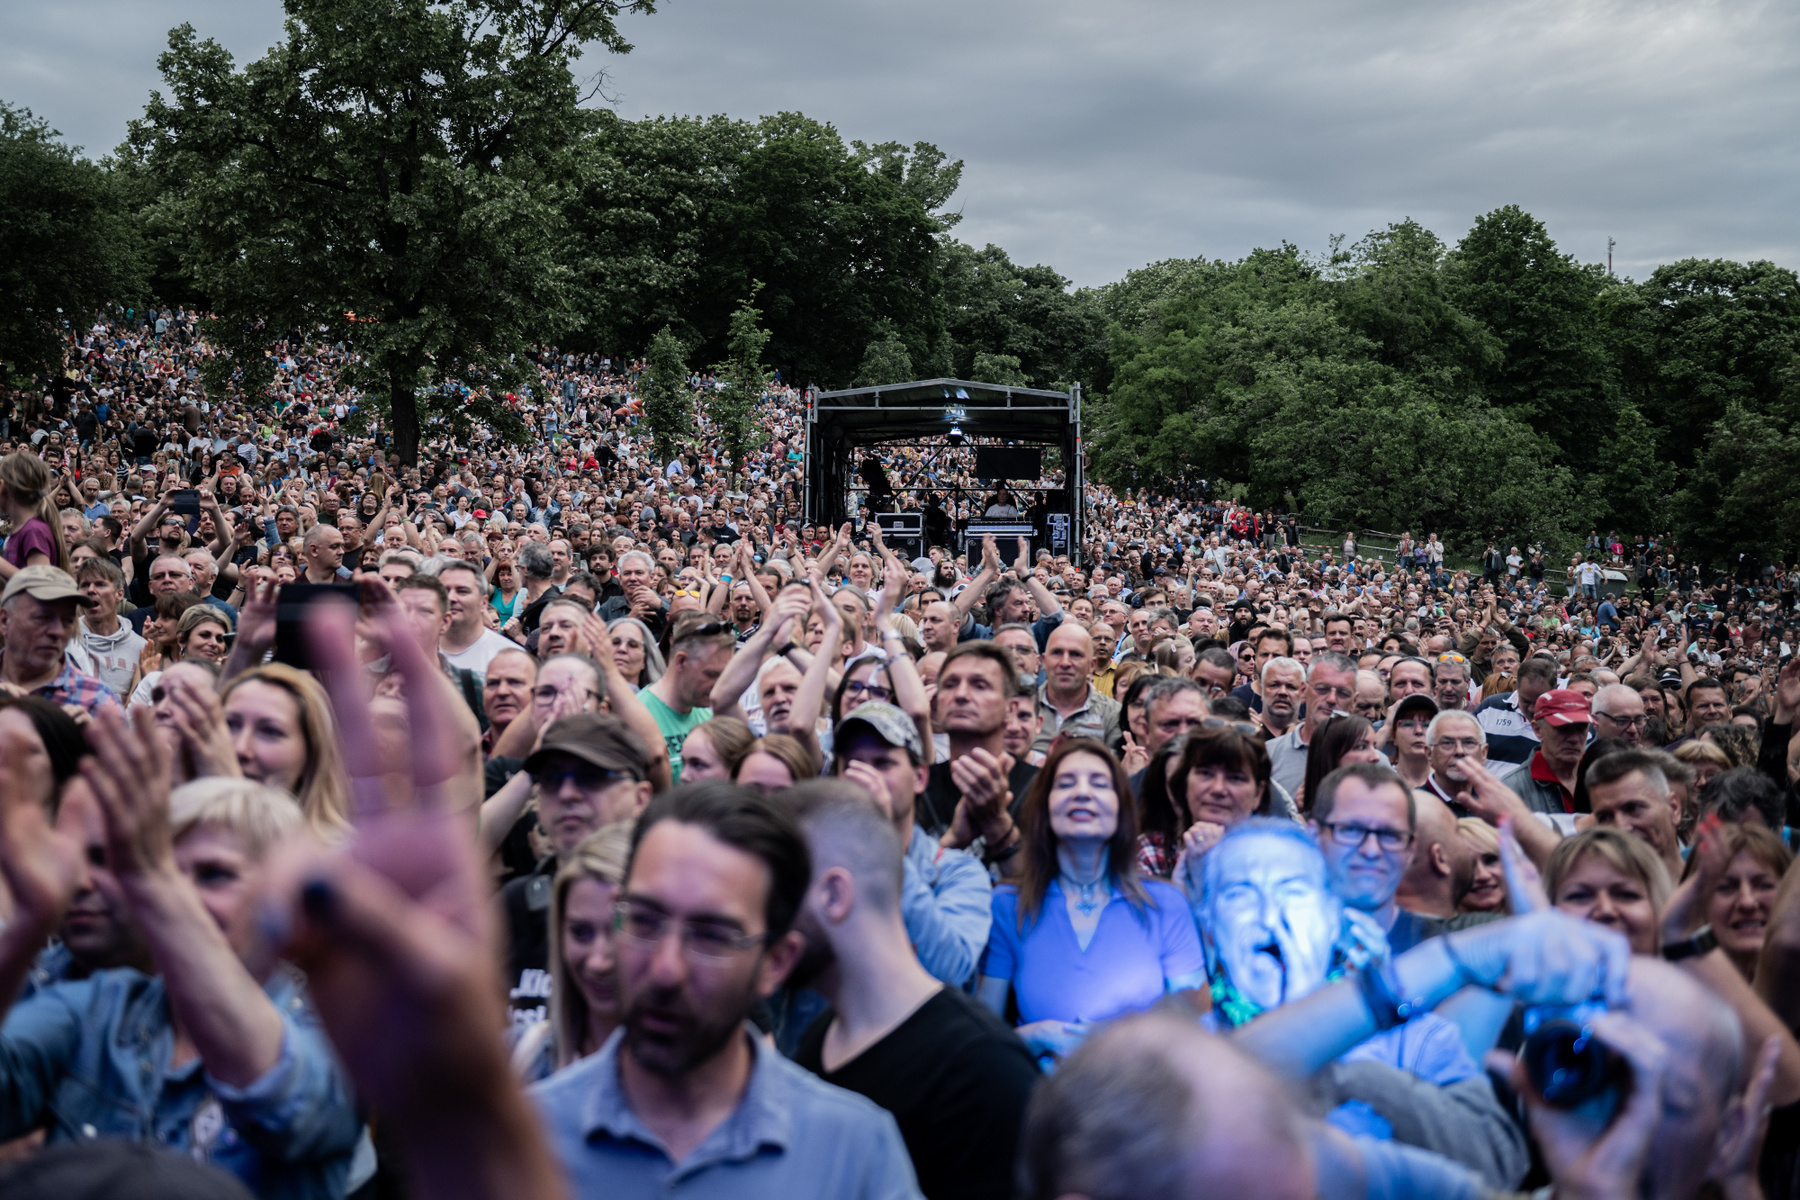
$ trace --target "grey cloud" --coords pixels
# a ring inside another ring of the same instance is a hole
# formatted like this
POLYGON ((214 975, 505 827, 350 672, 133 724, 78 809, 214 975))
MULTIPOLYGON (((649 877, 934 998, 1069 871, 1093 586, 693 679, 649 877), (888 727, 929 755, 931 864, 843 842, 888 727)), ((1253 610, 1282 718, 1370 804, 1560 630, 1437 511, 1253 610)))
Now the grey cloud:
MULTIPOLYGON (((834 123, 847 138, 933 142, 966 162, 959 237, 1002 244, 1017 260, 1048 262, 1085 285, 1107 281, 1142 263, 1175 256, 1231 257, 1288 239, 1312 250, 1410 215, 1454 242, 1479 212, 1517 202, 1546 222, 1563 248, 1591 262, 1617 237, 1619 269, 1635 275, 1686 255, 1800 260, 1800 155, 1790 134, 1800 116, 1800 9, 1777 3, 1600 3, 1593 0, 1515 0, 1493 4, 1310 0, 1200 5, 1167 0, 912 0, 665 0, 657 15, 627 19, 632 55, 585 59, 624 115, 724 112, 746 118, 791 108, 834 123)), ((0 95, 33 106, 75 139, 100 150, 114 145, 156 79, 154 61, 169 26, 185 18, 247 58, 280 34, 280 8, 266 2, 118 0, 9 8, 0 25, 0 95)))

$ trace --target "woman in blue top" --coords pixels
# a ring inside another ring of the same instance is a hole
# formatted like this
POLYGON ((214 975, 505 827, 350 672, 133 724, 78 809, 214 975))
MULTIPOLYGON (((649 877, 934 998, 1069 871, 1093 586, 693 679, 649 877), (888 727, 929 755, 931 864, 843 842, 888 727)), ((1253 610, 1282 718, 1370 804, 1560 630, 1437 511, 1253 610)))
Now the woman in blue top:
POLYGON ((1204 960, 1190 911, 1180 892, 1165 882, 1141 880, 1137 870, 1137 815, 1128 780, 1117 759, 1099 741, 1074 738, 1056 747, 1038 773, 1021 806, 1021 876, 993 891, 991 932, 981 968, 979 996, 995 1013, 1003 1014, 1010 991, 1023 1021, 1017 1032, 1038 1053, 1064 1054, 1084 1035, 1089 1025, 1148 1007, 1167 992, 1204 985, 1204 960))

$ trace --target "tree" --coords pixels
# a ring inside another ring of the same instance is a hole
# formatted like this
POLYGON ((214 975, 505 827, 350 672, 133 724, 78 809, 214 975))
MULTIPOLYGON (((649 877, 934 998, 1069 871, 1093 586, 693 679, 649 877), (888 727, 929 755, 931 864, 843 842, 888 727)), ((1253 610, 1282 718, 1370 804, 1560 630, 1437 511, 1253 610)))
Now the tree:
POLYGON ((734 309, 756 279, 765 284, 760 300, 771 335, 767 356, 790 379, 838 385, 855 377, 869 345, 891 327, 915 363, 935 361, 944 349, 944 312, 938 238, 955 217, 937 211, 955 189, 962 168, 929 144, 846 144, 834 128, 796 113, 780 113, 753 123, 719 117, 628 122, 596 117, 578 149, 577 183, 567 210, 587 341, 624 350, 644 344, 666 322, 697 356, 723 354, 734 309))
POLYGON ((27 371, 52 372, 62 369, 65 331, 85 328, 105 305, 137 299, 144 282, 141 238, 128 213, 117 180, 105 169, 80 157, 79 151, 61 142, 59 134, 29 111, 0 102, 0 309, 0 360, 27 371))
POLYGON ((1028 386, 1028 381, 1020 366, 1020 360, 1017 356, 980 352, 975 355, 971 368, 970 377, 972 381, 1011 386, 1028 386))
POLYGON ((689 443, 694 427, 694 409, 683 345, 665 324, 652 341, 647 354, 646 370, 639 387, 645 421, 652 432, 658 464, 667 463, 680 447, 689 443))
POLYGON ((1111 375, 1106 360, 1106 325, 1095 293, 1070 290, 1069 281, 1048 266, 1016 266, 1001 248, 990 244, 981 250, 946 240, 941 258, 947 314, 949 373, 961 378, 986 379, 974 364, 983 353, 1016 358, 1023 383, 1044 388, 1059 380, 1080 380, 1091 389, 1105 385, 1111 375))
POLYGON ((1559 250, 1542 223, 1512 204, 1480 217, 1447 261, 1448 295, 1457 307, 1492 331, 1504 351, 1479 378, 1485 394, 1495 406, 1540 430, 1555 446, 1562 461, 1584 470, 1593 468, 1602 439, 1613 429, 1617 414, 1618 373, 1601 318, 1600 295, 1610 284, 1602 268, 1582 265, 1559 250))
POLYGON ((476 0, 447 6, 424 0, 288 0, 285 39, 241 72, 218 44, 181 25, 158 62, 171 95, 154 94, 142 119, 133 123, 127 152, 162 195, 149 218, 169 230, 184 271, 207 294, 217 315, 207 334, 229 352, 209 382, 259 390, 268 376, 264 350, 296 327, 321 340, 350 342, 360 353, 351 377, 391 419, 395 448, 404 462, 416 462, 423 415, 444 420, 450 433, 482 421, 515 438, 524 432, 505 395, 532 380, 531 349, 575 324, 569 272, 558 260, 562 191, 570 146, 583 126, 572 65, 588 41, 620 54, 630 49, 615 25, 621 11, 654 11, 654 0, 476 0))
POLYGON ((883 336, 869 344, 853 382, 854 387, 865 387, 906 382, 915 378, 911 359, 904 343, 890 325, 885 331, 883 336))
POLYGON ((717 428, 722 447, 733 470, 741 466, 746 454, 758 448, 763 439, 758 412, 771 377, 761 358, 772 335, 760 325, 761 311, 752 304, 762 284, 753 281, 749 296, 742 301, 732 317, 727 341, 728 358, 713 369, 719 384, 708 400, 708 412, 717 428))
POLYGON ((1746 418, 1800 409, 1800 279, 1792 270, 1769 263, 1690 259, 1660 267, 1641 286, 1650 343, 1639 403, 1645 417, 1663 433, 1662 444, 1667 457, 1683 468, 1696 463, 1704 443, 1698 432, 1715 430, 1733 403, 1741 405, 1746 418))

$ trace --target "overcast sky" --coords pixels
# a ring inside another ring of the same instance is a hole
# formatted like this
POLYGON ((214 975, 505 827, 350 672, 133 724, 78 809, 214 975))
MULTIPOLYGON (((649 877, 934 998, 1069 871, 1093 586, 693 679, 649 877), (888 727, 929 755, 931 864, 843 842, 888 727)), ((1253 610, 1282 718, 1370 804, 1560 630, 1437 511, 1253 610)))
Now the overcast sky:
MULTIPOLYGON (((1230 258, 1288 239, 1313 252, 1411 215, 1454 244, 1479 213, 1516 202, 1545 222, 1565 252, 1600 262, 1612 235, 1618 270, 1642 278, 1657 264, 1687 257, 1767 258, 1800 268, 1800 4, 1775 0, 1408 2, 1404 0, 1276 0, 1231 4, 1164 0, 662 0, 662 12, 624 22, 636 51, 620 59, 591 54, 583 64, 608 71, 608 92, 623 115, 725 113, 746 118, 792 109, 835 124, 846 138, 932 142, 964 163, 959 237, 999 244, 1020 262, 1046 262, 1081 284, 1102 284, 1152 260, 1199 256, 1230 258)), ((94 155, 112 149, 159 79, 154 65, 170 27, 185 19, 247 61, 281 35, 281 6, 269 0, 0 0, 0 98, 30 107, 94 155)))

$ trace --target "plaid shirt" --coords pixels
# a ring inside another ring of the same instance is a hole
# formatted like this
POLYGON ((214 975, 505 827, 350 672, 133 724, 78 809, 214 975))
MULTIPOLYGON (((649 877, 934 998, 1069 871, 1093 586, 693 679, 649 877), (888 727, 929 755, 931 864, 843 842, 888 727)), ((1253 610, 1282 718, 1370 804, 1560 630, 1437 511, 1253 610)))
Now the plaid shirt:
POLYGON ((63 670, 50 682, 32 690, 31 694, 42 697, 60 706, 78 706, 92 717, 102 705, 109 703, 117 706, 119 702, 115 693, 99 679, 77 670, 65 660, 63 670))

